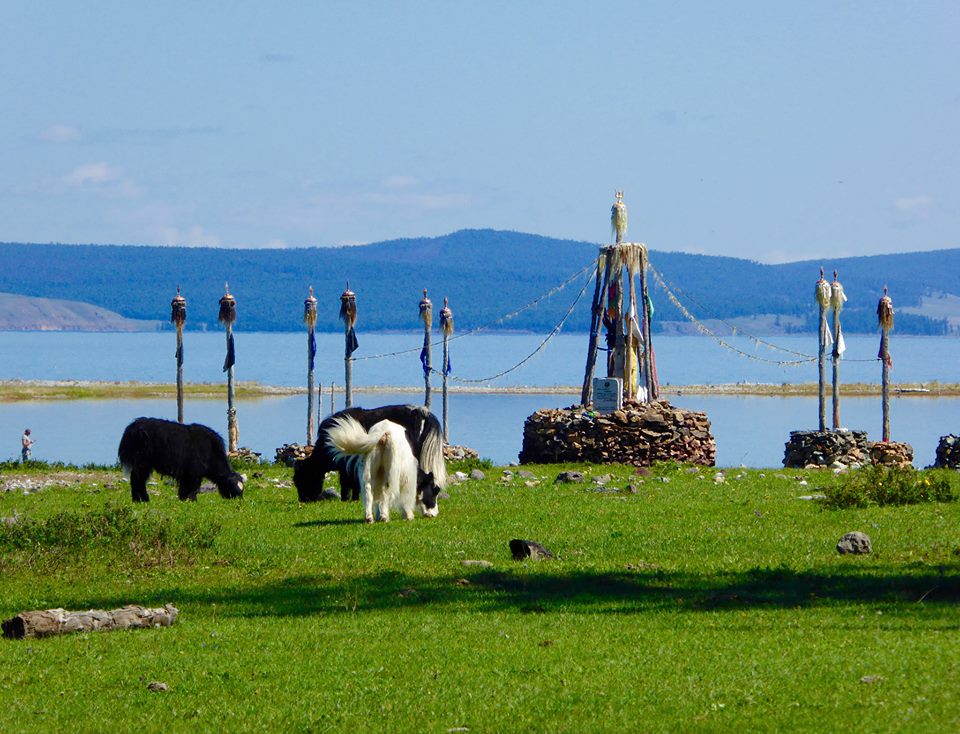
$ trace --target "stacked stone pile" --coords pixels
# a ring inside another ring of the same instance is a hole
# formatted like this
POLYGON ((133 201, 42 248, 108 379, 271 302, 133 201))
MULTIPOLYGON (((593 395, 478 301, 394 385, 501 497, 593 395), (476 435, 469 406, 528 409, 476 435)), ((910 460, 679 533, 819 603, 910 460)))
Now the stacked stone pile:
POLYGON ((228 458, 231 459, 240 461, 247 464, 258 464, 260 461, 261 454, 247 447, 239 447, 234 451, 228 452, 228 458))
POLYGON ((286 444, 275 450, 275 463, 293 466, 295 461, 304 459, 311 455, 313 449, 313 445, 302 445, 294 443, 292 444, 286 444))
POLYGON ((862 465, 869 460, 869 444, 866 431, 792 431, 785 446, 784 467, 790 468, 819 467, 829 467, 839 462, 845 466, 862 465))
POLYGON ((458 445, 449 445, 445 444, 443 448, 444 458, 447 461, 460 461, 473 458, 474 459, 479 458, 479 454, 476 450, 466 446, 458 445))
POLYGON ((890 467, 907 468, 912 467, 914 451, 910 444, 898 442, 874 442, 870 448, 870 460, 872 464, 890 467))
POLYGON ((941 436, 936 452, 936 456, 934 467, 939 468, 949 468, 960 469, 960 436, 952 435, 941 436))
POLYGON ((674 461, 711 466, 715 464, 716 446, 706 414, 676 408, 663 400, 649 403, 627 402, 622 409, 608 414, 600 414, 579 406, 562 409, 542 409, 525 420, 522 450, 519 457, 520 463, 560 463, 564 462, 617 463, 646 466, 658 461, 674 461))

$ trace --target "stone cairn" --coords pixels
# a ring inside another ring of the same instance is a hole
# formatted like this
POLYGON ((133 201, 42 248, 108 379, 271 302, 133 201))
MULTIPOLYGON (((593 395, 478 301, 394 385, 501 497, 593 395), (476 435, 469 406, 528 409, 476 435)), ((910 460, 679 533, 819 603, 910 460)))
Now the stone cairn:
POLYGON ((870 445, 869 455, 872 464, 888 467, 905 468, 912 467, 914 453, 911 444, 899 442, 876 442, 870 445))
POLYGON ((525 420, 522 448, 519 457, 520 463, 620 463, 646 467, 658 461, 673 461, 711 466, 715 465, 716 443, 710 431, 710 423, 705 413, 689 411, 673 407, 665 400, 644 403, 627 401, 622 409, 606 414, 601 414, 578 405, 563 409, 541 409, 525 420))
POLYGON ((232 451, 228 451, 227 455, 229 459, 237 460, 247 464, 256 464, 260 463, 261 454, 247 447, 240 447, 232 451))
POLYGON ((292 467, 295 461, 304 459, 311 455, 313 450, 313 445, 302 445, 295 443, 290 444, 285 444, 281 447, 275 450, 275 463, 281 464, 292 467))
POLYGON ((934 468, 947 468, 960 469, 960 436, 952 435, 941 436, 936 452, 934 468))
POLYGON ((810 468, 829 467, 839 462, 845 466, 862 465, 868 461, 870 447, 866 431, 826 431, 791 431, 790 438, 786 443, 783 464, 787 468, 810 468))
POLYGON ((461 445, 452 445, 444 444, 443 449, 444 459, 447 461, 461 461, 469 459, 479 459, 479 454, 475 449, 461 445))

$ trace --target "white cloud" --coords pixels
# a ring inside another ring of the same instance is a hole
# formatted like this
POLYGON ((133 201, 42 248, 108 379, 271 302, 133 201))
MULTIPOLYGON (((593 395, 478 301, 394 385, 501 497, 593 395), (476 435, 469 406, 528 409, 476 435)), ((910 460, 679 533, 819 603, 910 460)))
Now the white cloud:
POLYGON ((199 225, 192 225, 183 230, 173 226, 166 226, 158 228, 158 232, 162 244, 169 245, 176 245, 196 247, 219 247, 222 243, 220 238, 199 225))
POLYGON ((81 137, 81 132, 76 128, 68 125, 58 124, 54 124, 47 127, 39 136, 41 140, 54 143, 64 143, 78 141, 81 137))
POLYGON ((122 176, 121 170, 105 162, 95 162, 79 166, 61 178, 62 182, 71 187, 97 186, 114 182, 121 180, 122 176))
POLYGON ((382 186, 387 189, 408 189, 417 186, 419 182, 418 179, 412 176, 404 175, 391 175, 382 180, 382 186))
POLYGON ((913 219, 925 219, 929 217, 933 203, 929 196, 922 195, 910 197, 900 197, 895 200, 893 205, 898 214, 913 219))
POLYGON ((125 198, 132 198, 139 197, 143 192, 140 186, 123 175, 122 169, 102 161, 80 165, 59 179, 57 189, 65 187, 70 190, 98 192, 109 196, 125 198))

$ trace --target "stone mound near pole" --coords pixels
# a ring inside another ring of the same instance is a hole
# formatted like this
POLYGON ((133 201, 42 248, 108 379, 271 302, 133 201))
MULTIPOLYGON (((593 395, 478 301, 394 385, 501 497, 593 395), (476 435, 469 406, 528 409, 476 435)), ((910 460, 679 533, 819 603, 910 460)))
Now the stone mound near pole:
POLYGON ((522 448, 518 459, 521 464, 544 463, 618 463, 647 467, 661 460, 715 466, 716 445, 706 413, 678 409, 665 400, 645 403, 626 401, 622 409, 607 413, 600 413, 579 405, 561 409, 542 409, 529 416, 525 421, 522 448))

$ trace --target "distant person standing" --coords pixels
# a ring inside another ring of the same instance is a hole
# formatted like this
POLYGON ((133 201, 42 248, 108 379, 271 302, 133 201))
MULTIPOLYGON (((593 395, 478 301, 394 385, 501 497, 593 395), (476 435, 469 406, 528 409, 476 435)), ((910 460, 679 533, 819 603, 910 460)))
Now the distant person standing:
POLYGON ((31 436, 31 430, 28 428, 25 430, 21 440, 22 445, 21 454, 23 463, 25 463, 31 458, 31 448, 34 442, 31 436))

